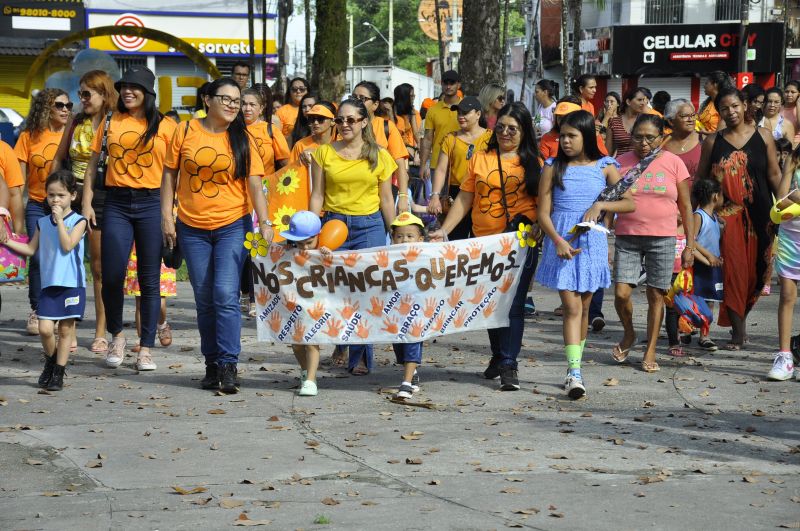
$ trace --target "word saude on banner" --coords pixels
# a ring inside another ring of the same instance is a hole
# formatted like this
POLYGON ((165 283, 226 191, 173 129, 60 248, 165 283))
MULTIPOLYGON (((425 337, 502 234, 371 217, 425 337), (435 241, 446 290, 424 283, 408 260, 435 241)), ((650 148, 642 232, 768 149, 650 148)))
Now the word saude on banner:
POLYGON ((266 255, 254 257, 252 272, 256 296, 258 340, 297 344, 358 344, 415 342, 457 332, 507 326, 509 309, 519 282, 519 274, 527 251, 512 232, 475 239, 441 243, 422 243, 334 253, 327 257, 316 251, 305 251, 273 244, 266 255))

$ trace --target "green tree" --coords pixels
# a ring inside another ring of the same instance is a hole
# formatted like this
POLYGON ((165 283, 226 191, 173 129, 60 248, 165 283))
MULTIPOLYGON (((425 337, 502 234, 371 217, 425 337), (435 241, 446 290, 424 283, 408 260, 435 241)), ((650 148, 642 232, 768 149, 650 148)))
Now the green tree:
POLYGON ((317 88, 321 98, 336 102, 343 95, 345 86, 345 72, 347 64, 347 49, 348 35, 347 18, 343 16, 346 12, 346 0, 316 0, 316 32, 312 65, 312 85, 317 88))
POLYGON ((463 0, 463 24, 461 44, 462 48, 458 68, 461 78, 462 89, 465 94, 477 94, 482 87, 488 82, 502 82, 502 61, 506 60, 501 50, 500 19, 501 9, 499 0, 463 0))

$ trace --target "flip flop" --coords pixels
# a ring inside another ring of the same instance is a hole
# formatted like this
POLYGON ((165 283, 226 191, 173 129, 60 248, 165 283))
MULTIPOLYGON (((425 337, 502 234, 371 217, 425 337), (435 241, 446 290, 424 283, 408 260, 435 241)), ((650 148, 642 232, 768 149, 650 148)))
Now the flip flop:
POLYGON ((102 337, 98 337, 93 340, 90 348, 91 352, 99 353, 108 352, 108 340, 102 337))
POLYGON ((559 316, 563 316, 563 305, 561 305, 554 309, 554 315, 559 316))
POLYGON ((669 355, 673 356, 674 357, 685 357, 685 353, 680 345, 674 345, 669 347, 669 355))
POLYGON ((652 373, 660 371, 660 367, 657 362, 649 362, 643 361, 642 360, 641 365, 643 371, 648 373, 652 373))
POLYGON ((365 376, 370 374, 370 370, 363 366, 357 366, 350 369, 348 369, 348 371, 351 375, 358 376, 365 376))
POLYGON ((612 350, 612 358, 618 363, 624 363, 627 359, 629 355, 631 350, 637 342, 635 340, 628 348, 623 350, 619 343, 614 346, 612 350))

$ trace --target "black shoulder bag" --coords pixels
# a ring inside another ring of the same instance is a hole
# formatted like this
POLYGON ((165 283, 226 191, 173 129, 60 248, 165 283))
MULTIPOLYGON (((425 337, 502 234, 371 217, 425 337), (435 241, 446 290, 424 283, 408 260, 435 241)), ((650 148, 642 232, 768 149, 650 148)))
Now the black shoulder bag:
POLYGON ((109 111, 106 117, 104 127, 101 147, 93 184, 94 189, 101 190, 105 190, 106 188, 105 182, 106 176, 108 153, 107 141, 108 137, 109 129, 113 111, 109 111))

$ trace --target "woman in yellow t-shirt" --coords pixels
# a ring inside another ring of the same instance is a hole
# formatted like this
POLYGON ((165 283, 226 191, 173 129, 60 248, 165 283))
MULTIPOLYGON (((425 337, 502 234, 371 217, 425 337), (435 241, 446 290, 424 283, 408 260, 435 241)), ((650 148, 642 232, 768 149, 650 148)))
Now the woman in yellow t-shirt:
MULTIPOLYGON (((337 218, 348 225, 348 237, 339 250, 355 250, 386 245, 386 227, 390 227, 395 215, 390 179, 397 166, 391 155, 376 143, 370 121, 370 116, 363 102, 355 98, 346 100, 341 105, 335 120, 340 140, 319 147, 314 153, 311 169, 312 187, 309 210, 316 213, 325 212, 323 222, 337 218)), ((372 369, 372 345, 350 346, 349 371, 354 374, 366 374, 372 369)), ((340 346, 334 356, 334 362, 339 363, 344 355, 340 346)))
POLYGON ((270 243, 273 235, 272 225, 268 218, 266 199, 262 191, 263 164, 240 111, 241 95, 238 84, 232 78, 220 78, 211 83, 204 97, 208 115, 201 120, 194 119, 176 129, 166 159, 161 192, 162 229, 166 246, 173 248, 176 242, 184 256, 195 297, 198 328, 201 340, 201 351, 205 358, 206 374, 200 385, 204 389, 220 389, 228 394, 238 392, 237 365, 241 347, 241 313, 239 307, 240 284, 246 253, 244 246, 245 234, 253 230, 251 212, 254 208, 259 220, 260 234, 270 243), (173 197, 177 189, 178 204, 177 223, 172 220, 173 197))
MULTIPOLYGON (((53 164, 53 171, 66 167, 75 175, 78 183, 78 195, 74 203, 74 209, 81 213, 84 176, 91 157, 93 140, 107 114, 117 106, 118 96, 113 79, 104 71, 94 70, 88 72, 81 77, 79 95, 83 109, 67 126, 68 134, 64 134, 53 164)), ((97 223, 88 234, 90 262, 93 282, 96 322, 95 337, 90 348, 91 352, 104 353, 109 349, 106 334, 105 309, 102 297, 101 248, 101 231, 103 206, 105 201, 105 191, 95 189, 92 198, 92 205, 97 223)))
POLYGON ((290 81, 284 99, 284 103, 277 109, 276 114, 280 120, 282 125, 282 132, 286 138, 290 138, 292 131, 297 120, 300 109, 300 101, 309 91, 309 84, 303 77, 296 77, 290 81))
MULTIPOLYGON (((478 124, 482 115, 481 102, 473 96, 466 96, 459 104, 453 106, 457 113, 460 130, 449 134, 444 139, 432 182, 432 193, 428 207, 428 211, 433 214, 442 214, 442 208, 441 195, 446 195, 445 201, 453 201, 459 193, 461 184, 467 175, 468 166, 474 154, 485 150, 492 133, 478 124), (448 182, 448 187, 444 188, 446 178, 448 182)), ((471 216, 468 212, 449 235, 450 239, 456 240, 469 238, 471 230, 471 216)))
MULTIPOLYGON (((486 151, 475 153, 470 161, 467 178, 461 183, 461 190, 442 225, 441 229, 430 234, 431 240, 440 240, 453 230, 471 208, 472 213, 473 231, 476 237, 503 233, 508 225, 519 223, 523 215, 533 225, 535 234, 541 235, 536 220, 537 214, 536 199, 541 170, 531 114, 521 102, 514 102, 503 107, 498 114, 497 122, 486 151), (498 171, 502 167, 502 176, 498 171)), ((488 379, 501 378, 501 391, 518 390, 517 361, 524 329, 524 306, 526 295, 539 255, 538 246, 528 250, 520 274, 520 279, 509 313, 509 326, 488 330, 492 355, 489 365, 483 375, 488 379)))
POLYGON ((325 101, 321 101, 308 112, 308 120, 311 130, 311 134, 295 143, 290 154, 289 161, 291 163, 299 160, 305 164, 310 165, 312 160, 312 156, 314 152, 320 145, 329 144, 333 138, 334 134, 334 130, 333 119, 335 118, 336 108, 331 102, 325 101))
POLYGON ((101 265, 103 276, 102 292, 108 330, 112 335, 112 341, 106 356, 106 366, 113 368, 118 367, 124 359, 127 342, 123 332, 124 285, 132 244, 136 244, 138 277, 141 293, 141 335, 136 366, 141 371, 157 369, 151 354, 156 334, 161 302, 160 291, 161 243, 156 236, 161 227, 160 187, 164 158, 176 124, 159 113, 154 89, 155 75, 144 66, 133 66, 114 85, 120 95, 116 110, 108 121, 106 117, 94 137, 92 148, 93 154, 85 171, 82 204, 82 212, 92 226, 97 225, 97 217, 92 204, 98 163, 105 138, 107 157, 104 180, 106 194, 103 212, 101 244, 102 252, 101 265))
MULTIPOLYGON (((24 130, 20 135, 14 149, 20 164, 22 173, 26 178, 28 194, 28 202, 25 209, 25 220, 28 236, 33 237, 39 219, 47 215, 45 207, 45 180, 51 172, 51 166, 73 106, 66 92, 60 89, 50 88, 41 90, 32 101, 24 130)), ((28 317, 26 329, 29 335, 38 335, 38 319, 37 315, 39 295, 41 288, 41 280, 39 266, 39 252, 30 257, 28 270, 29 284, 28 292, 31 311, 28 317)))

